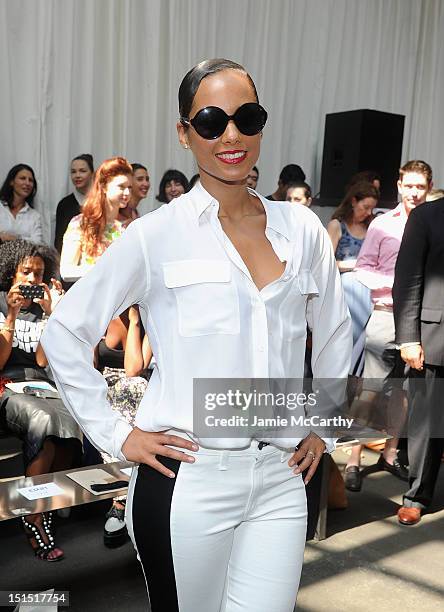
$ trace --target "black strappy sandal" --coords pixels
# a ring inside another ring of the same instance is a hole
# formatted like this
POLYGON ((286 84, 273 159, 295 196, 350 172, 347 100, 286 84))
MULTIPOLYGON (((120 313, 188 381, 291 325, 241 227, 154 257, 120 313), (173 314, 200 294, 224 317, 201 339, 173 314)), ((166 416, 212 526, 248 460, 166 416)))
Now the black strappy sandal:
POLYGON ((54 542, 54 538, 51 531, 52 513, 42 513, 42 524, 39 526, 33 523, 28 522, 23 516, 22 521, 25 533, 30 542, 31 547, 34 551, 35 556, 42 560, 50 562, 60 561, 64 558, 64 554, 62 550, 56 547, 54 542), (62 553, 55 557, 49 557, 50 553, 56 551, 62 553))

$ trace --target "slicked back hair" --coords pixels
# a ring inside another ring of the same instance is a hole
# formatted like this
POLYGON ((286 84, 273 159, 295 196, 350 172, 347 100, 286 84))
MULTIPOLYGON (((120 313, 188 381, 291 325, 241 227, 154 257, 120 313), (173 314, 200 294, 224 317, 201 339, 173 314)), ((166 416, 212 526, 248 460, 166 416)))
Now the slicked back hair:
POLYGON ((251 77, 243 66, 230 60, 220 58, 207 60, 201 62, 192 68, 185 76, 180 84, 178 96, 180 117, 188 119, 190 113, 194 98, 201 82, 205 78, 209 76, 225 70, 236 70, 245 74, 250 82, 257 102, 259 101, 255 85, 251 77))

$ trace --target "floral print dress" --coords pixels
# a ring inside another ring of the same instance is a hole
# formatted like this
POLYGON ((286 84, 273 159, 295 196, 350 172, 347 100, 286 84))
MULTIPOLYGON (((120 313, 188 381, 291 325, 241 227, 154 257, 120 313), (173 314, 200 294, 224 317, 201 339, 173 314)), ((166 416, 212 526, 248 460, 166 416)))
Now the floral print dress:
POLYGON ((77 265, 81 265, 85 264, 90 265, 94 265, 99 257, 101 256, 114 240, 121 236, 125 228, 121 221, 116 220, 105 226, 103 238, 100 244, 98 245, 96 254, 93 256, 87 254, 82 243, 81 229, 82 213, 72 218, 63 237, 63 244, 68 243, 78 243, 80 258, 77 265))

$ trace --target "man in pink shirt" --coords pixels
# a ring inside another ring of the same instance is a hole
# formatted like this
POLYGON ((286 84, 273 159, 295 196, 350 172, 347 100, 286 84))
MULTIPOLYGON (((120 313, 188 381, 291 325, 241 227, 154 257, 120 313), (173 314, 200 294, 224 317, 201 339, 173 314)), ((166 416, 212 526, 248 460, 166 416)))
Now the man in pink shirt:
MULTIPOLYGON (((397 257, 409 213, 417 206, 425 202, 428 193, 432 186, 432 169, 426 162, 414 160, 406 163, 400 170, 398 189, 401 201, 396 208, 378 217, 371 223, 360 251, 355 270, 359 281, 370 289, 374 308, 366 328, 365 360, 363 388, 359 401, 368 406, 372 405, 377 393, 382 393, 386 402, 390 397, 393 409, 399 411, 403 404, 402 383, 404 376, 404 366, 395 343, 392 291, 397 257), (393 393, 395 386, 398 390, 393 393)), ((384 451, 378 462, 379 467, 386 470, 404 480, 408 480, 408 471, 399 461, 397 454, 398 437, 387 441, 384 451)), ((358 492, 361 487, 361 475, 359 470, 361 446, 354 446, 345 470, 345 478, 347 489, 358 492)))

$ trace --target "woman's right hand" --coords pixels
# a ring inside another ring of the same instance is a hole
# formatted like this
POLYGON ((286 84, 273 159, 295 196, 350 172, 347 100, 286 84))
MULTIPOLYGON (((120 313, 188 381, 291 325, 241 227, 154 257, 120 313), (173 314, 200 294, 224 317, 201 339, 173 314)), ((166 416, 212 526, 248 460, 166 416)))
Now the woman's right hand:
POLYGON ((172 478, 176 477, 174 473, 157 460, 156 455, 167 457, 180 461, 185 461, 189 463, 194 463, 195 459, 194 457, 176 449, 170 448, 172 446, 194 451, 197 451, 199 447, 194 443, 179 436, 166 434, 161 432, 145 432, 135 427, 125 441, 122 447, 122 452, 128 461, 146 464, 166 476, 172 478))
POLYGON ((12 286, 7 295, 6 299, 8 307, 8 314, 9 314, 15 317, 19 314, 20 308, 24 305, 25 299, 21 293, 19 287, 23 283, 19 282, 12 286))

